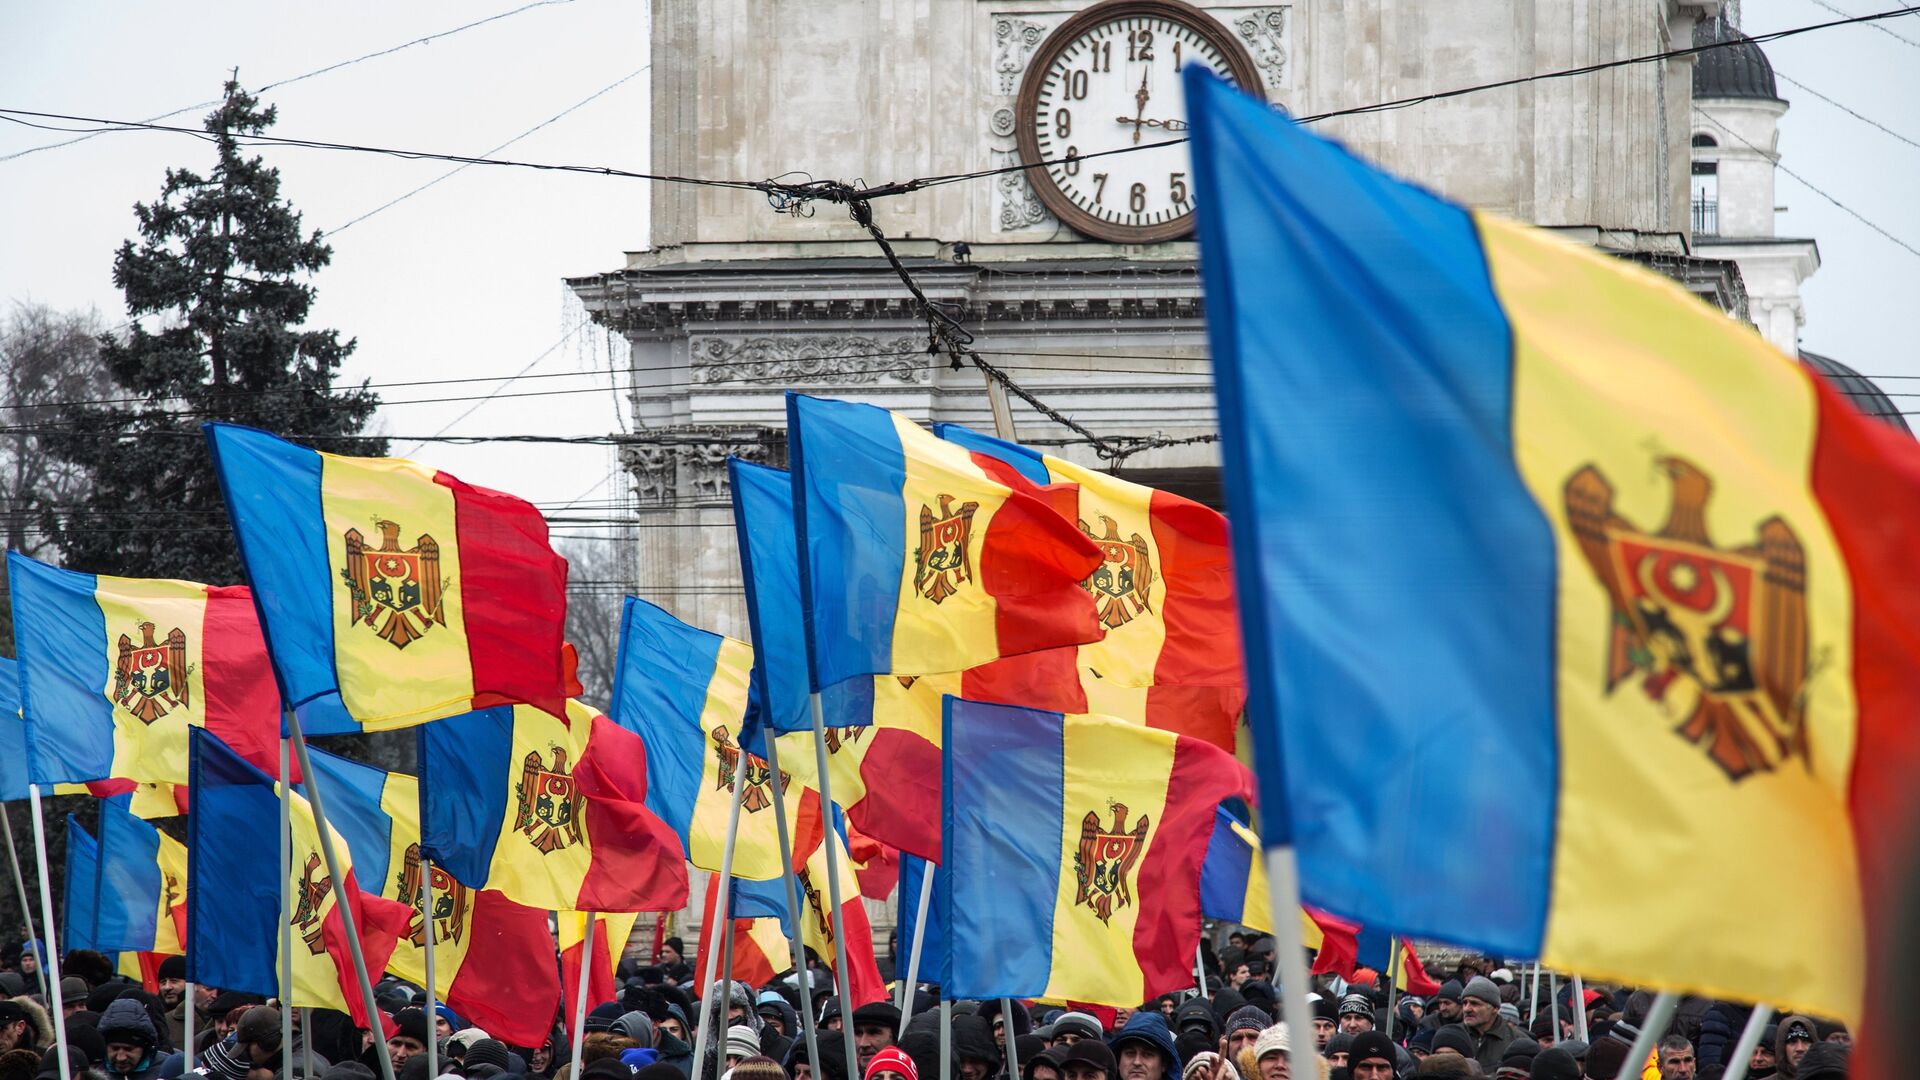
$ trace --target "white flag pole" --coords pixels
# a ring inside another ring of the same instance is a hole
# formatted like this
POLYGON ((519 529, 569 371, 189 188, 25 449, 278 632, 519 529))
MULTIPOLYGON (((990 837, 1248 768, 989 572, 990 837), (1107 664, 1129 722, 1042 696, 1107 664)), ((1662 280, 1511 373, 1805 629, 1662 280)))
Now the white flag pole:
POLYGON ((925 934, 925 929, 937 864, 921 860, 923 869, 916 908, 917 912, 914 937, 910 946, 909 963, 899 1005, 901 1013, 900 1030, 904 1031, 912 1015, 913 999, 918 980, 925 934))
POLYGON ((1615 1080, 1633 1080, 1639 1076, 1655 1045, 1670 1023, 1679 1003, 1679 993, 1672 991, 1662 990, 1655 998, 1644 1020, 1639 1033, 1615 1080))
POLYGON ((575 1080, 580 1074, 584 1036, 584 1023, 587 1012, 586 998, 589 990, 589 978, 594 959, 593 946, 596 929, 597 914, 593 912, 580 913, 583 920, 583 933, 581 959, 574 1006, 569 1080, 575 1080))
MULTIPOLYGON (((419 865, 422 873, 421 889, 422 917, 425 940, 425 990, 428 1038, 425 1050, 428 1077, 433 1078, 439 1077, 438 1044, 438 1020, 435 956, 436 932, 432 886, 433 861, 426 853, 422 835, 419 865)), ((424 815, 420 821, 424 830, 424 815)))
MULTIPOLYGON (((12 879, 19 899, 21 913, 29 940, 38 940, 39 936, 35 931, 32 906, 21 871, 18 853, 5 803, 0 801, 0 830, 5 832, 12 879)), ((36 964, 35 974, 42 1001, 50 1001, 44 966, 36 964)))
POLYGON ((747 763, 743 750, 733 770, 729 817, 723 843, 722 866, 716 887, 720 894, 710 899, 714 917, 701 928, 701 942, 707 954, 702 984, 704 988, 700 1006, 701 1018, 696 1035, 691 1080, 704 1080, 707 1048, 713 1041, 714 1027, 725 1027, 724 1019, 730 1011, 731 985, 726 986, 716 1009, 714 999, 716 969, 725 938, 722 928, 731 922, 730 892, 739 820, 745 787, 742 781, 747 763))
POLYGON ((284 732, 279 740, 278 778, 280 782, 278 822, 281 875, 280 880, 280 897, 281 905, 278 976, 278 996, 280 1005, 282 1054, 290 1052, 293 1036, 293 922, 295 910, 292 884, 293 876, 291 846, 291 811, 292 793, 290 755, 291 741, 284 732))
POLYGON ((1752 1058, 1767 1024, 1774 1014, 1774 1008, 1770 1005, 1755 1005, 1733 1052, 1733 1056, 1721 1080, 1745 1080, 1750 1068, 1752 1058))
POLYGON ((41 943, 44 954, 39 965, 46 969, 49 1008, 56 1030, 57 1058, 62 1078, 73 1076, 69 1061, 69 1050, 60 982, 59 953, 57 944, 47 856, 43 811, 39 784, 29 784, 30 811, 33 817, 34 836, 42 906, 43 937, 41 943))
POLYGON ((810 697, 819 787, 823 815, 827 820, 826 846, 829 900, 832 906, 830 916, 836 959, 836 978, 840 1002, 846 1058, 846 1068, 849 1078, 859 1071, 852 1016, 854 1009, 850 988, 850 972, 841 907, 839 846, 831 821, 833 807, 821 696, 814 692, 810 697))
POLYGON ((1317 1053, 1310 1035, 1312 1029, 1306 989, 1308 978, 1300 920, 1301 902, 1296 854, 1290 845, 1268 848, 1265 853, 1270 889, 1278 972, 1282 981, 1279 987, 1283 1016, 1290 1033, 1290 1073, 1296 1077, 1309 1078, 1319 1075, 1316 1064, 1317 1053))
MULTIPOLYGON (((763 735, 767 751, 766 759, 773 781, 780 793, 775 808, 775 819, 787 901, 790 946, 801 1002, 800 1014, 809 1064, 817 1076, 820 1072, 818 1049, 817 1022, 812 1002, 811 973, 807 965, 802 926, 803 914, 786 811, 786 790, 778 754, 778 732, 769 727, 763 735)), ((904 1017, 900 1029, 905 1029, 904 1017)))

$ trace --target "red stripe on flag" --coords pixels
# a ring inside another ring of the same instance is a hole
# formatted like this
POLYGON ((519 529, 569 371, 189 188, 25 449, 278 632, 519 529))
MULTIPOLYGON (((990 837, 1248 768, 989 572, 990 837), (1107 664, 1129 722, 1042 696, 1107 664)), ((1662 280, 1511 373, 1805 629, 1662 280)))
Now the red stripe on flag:
MULTIPOLYGON (((581 940, 560 953, 560 1001, 566 1017, 576 1015, 574 996, 578 988, 583 954, 591 957, 586 996, 589 1009, 615 998, 613 967, 608 950, 607 925, 604 919, 595 919, 592 941, 581 940)), ((532 1044, 515 1040, 520 1046, 532 1044)), ((545 1041, 544 1032, 537 1041, 545 1041)), ((494 1030, 478 1024, 489 1032, 494 1030)))
POLYGON ((1141 860, 1133 895, 1139 907, 1133 945, 1142 972, 1145 999, 1193 985, 1193 961, 1202 923, 1199 882, 1219 803, 1229 797, 1250 795, 1250 777, 1242 766, 1223 751, 1194 739, 1184 737, 1177 739, 1167 785, 1167 801, 1152 841, 1141 860))
MULTIPOLYGON (((1154 678, 1160 684, 1243 686, 1245 682, 1232 574, 1226 517, 1209 508, 1168 492, 1155 490, 1150 501, 1150 517, 1165 593, 1161 615, 1165 626, 1165 641, 1158 656, 1154 678)), ((1221 747, 1232 752, 1230 741, 1221 747)))
POLYGON ((1046 711, 1076 714, 1088 712, 1088 704, 1077 666, 1079 650, 1077 645, 1011 656, 969 669, 962 675, 962 696, 971 701, 1006 704, 1046 711))
MULTIPOLYGON (((1915 872, 1916 816, 1920 809, 1913 778, 1920 775, 1920 581, 1914 572, 1915 545, 1920 536, 1920 448, 1909 435, 1863 416, 1818 378, 1807 375, 1818 395, 1818 434, 1811 471, 1812 486, 1848 567, 1853 603, 1852 648, 1857 730, 1849 799, 1864 901, 1868 972, 1864 998, 1872 1007, 1892 999, 1898 968, 1907 963, 1896 946, 1903 890, 1915 872)), ((1864 1039, 1860 1046, 1869 1057, 1863 1077, 1897 1076, 1893 1055, 1899 1039, 1864 1039)), ((1868 1025, 1885 1034, 1895 1029, 1891 1012, 1868 1018, 1868 1025)))
POLYGON ((689 895, 683 846, 673 829, 644 806, 646 751, 641 738, 601 715, 594 716, 589 741, 574 775, 586 800, 585 823, 593 848, 575 910, 633 912, 678 910, 686 905, 689 895))
MULTIPOLYGON (((546 912, 512 902, 496 891, 476 892, 466 930, 470 940, 465 958, 448 989, 447 1003, 466 1020, 512 1046, 538 1046, 551 1031, 561 1005, 561 984, 552 959, 546 912)), ((604 942, 603 923, 596 925, 604 942)))
POLYGON ((1010 468, 985 454, 969 455, 982 469, 1011 488, 1010 496, 994 515, 983 539, 980 570, 983 589, 996 600, 998 654, 1003 657, 1100 638, 1102 634, 1091 597, 1080 585, 1101 563, 1100 551, 1076 526, 1077 489, 1069 485, 1039 489, 1018 476, 1009 479, 1010 468))
POLYGON ((1358 926, 1309 907, 1307 913, 1322 933, 1322 942, 1311 969, 1312 974, 1331 973, 1351 982, 1358 965, 1358 926))
POLYGON ((1146 720, 1148 726, 1190 736, 1231 753, 1235 747, 1239 717, 1245 706, 1246 692, 1244 687, 1190 685, 1155 685, 1147 689, 1146 720))
POLYGON ((852 897, 844 898, 840 909, 849 968, 849 988, 855 1008, 888 998, 886 987, 878 972, 872 930, 863 901, 857 893, 852 897))
MULTIPOLYGON (((281 719, 281 702, 254 603, 247 587, 208 587, 201 633, 202 686, 205 697, 205 727, 240 756, 272 776, 278 776, 278 741, 281 719)), ((290 763, 296 783, 299 779, 297 763, 290 763)))
MULTIPOLYGON (((406 932, 413 912, 408 905, 361 892, 354 874, 350 871, 346 874, 345 888, 361 943, 361 949, 370 981, 382 976, 400 935, 406 932)), ((329 908, 322 922, 322 945, 335 968, 341 992, 356 1026, 369 1027, 367 1015, 353 964, 341 910, 337 904, 329 908)))
POLYGON ((545 521, 533 506, 515 497, 465 483, 441 471, 434 479, 453 493, 462 580, 459 584, 475 688, 474 709, 523 702, 563 717, 565 699, 576 689, 563 657, 567 562, 552 550, 545 521))
POLYGON ((850 821, 864 835, 898 849, 934 861, 940 858, 940 808, 942 788, 942 757, 940 748, 916 733, 894 728, 873 728, 869 734, 870 744, 860 766, 866 782, 866 795, 846 812, 850 821))

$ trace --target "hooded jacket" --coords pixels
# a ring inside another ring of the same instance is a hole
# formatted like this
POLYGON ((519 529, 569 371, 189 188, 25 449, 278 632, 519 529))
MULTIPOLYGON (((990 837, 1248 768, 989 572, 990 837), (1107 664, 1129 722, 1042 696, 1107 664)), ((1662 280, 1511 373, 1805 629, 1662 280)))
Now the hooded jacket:
POLYGON ((1818 1041, 1818 1027, 1811 1018, 1800 1014, 1793 1014, 1782 1018, 1778 1022, 1775 1034, 1774 1046, 1776 1058, 1776 1076, 1791 1080, 1799 1075, 1797 1067, 1790 1063, 1785 1049, 1789 1033, 1798 1025, 1804 1025, 1806 1030, 1818 1041))
POLYGON ((1145 1041, 1164 1054, 1167 1060, 1167 1067, 1164 1075, 1169 1078, 1180 1077, 1182 1070, 1182 1061, 1171 1035, 1162 1016, 1157 1012, 1135 1012, 1121 1029, 1110 1037, 1106 1042, 1117 1060, 1120 1055, 1120 1049, 1123 1043, 1129 1041, 1145 1041))
POLYGON ((158 1075, 166 1054, 162 1052, 162 1037, 145 1003, 132 997, 122 997, 110 1002, 97 1027, 105 1043, 136 1043, 145 1045, 145 1053, 132 1069, 123 1073, 115 1071, 109 1061, 106 1070, 110 1076, 127 1080, 150 1080, 158 1075))
POLYGON ((953 1015, 951 1022, 951 1042, 952 1054, 956 1060, 979 1060, 985 1062, 987 1075, 992 1076, 998 1074, 1003 1064, 1003 1057, 992 1037, 990 1022, 979 1015, 953 1015))

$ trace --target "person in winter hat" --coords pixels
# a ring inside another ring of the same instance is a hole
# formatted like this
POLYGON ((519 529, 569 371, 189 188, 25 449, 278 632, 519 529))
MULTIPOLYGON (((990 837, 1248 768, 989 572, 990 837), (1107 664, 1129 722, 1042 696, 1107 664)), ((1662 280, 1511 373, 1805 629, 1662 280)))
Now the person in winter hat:
POLYGON ((1375 1027, 1375 1011, 1372 1001, 1364 994, 1355 992, 1348 994, 1341 999, 1338 1006, 1338 1028, 1341 1032, 1352 1035, 1371 1030, 1375 1027))
POLYGON ((106 1046, 106 1071, 116 1080, 150 1080, 157 1077, 162 1059, 159 1031, 144 1002, 124 996, 111 1002, 102 1015, 98 1028, 106 1046))
POLYGON ((1426 1014, 1420 1025, 1427 1030, 1435 1030, 1446 1024, 1460 1022, 1462 1014, 1463 983, 1451 979, 1442 983, 1438 992, 1430 998, 1426 1014))
POLYGON ((1799 1076, 1799 1064, 1818 1039, 1816 1023, 1809 1017, 1793 1013, 1779 1021, 1775 1033, 1775 1056, 1776 1076, 1796 1080, 1799 1076))
POLYGON ((1181 1058, 1163 1016, 1159 1012, 1143 1010, 1134 1014, 1123 1028, 1107 1040, 1119 1066, 1117 1080, 1172 1080, 1180 1075, 1181 1058))
POLYGON ((1241 1006, 1227 1018, 1219 1044, 1219 1053, 1231 1064, 1237 1062, 1242 1051, 1250 1049, 1262 1030, 1272 1023, 1265 1011, 1255 1006, 1241 1006))
POLYGON ((1100 1022, 1090 1014, 1071 1010, 1057 1018, 1051 1026, 1051 1042, 1057 1046, 1069 1046, 1080 1040, 1087 1039, 1100 1040, 1105 1037, 1100 1022))
POLYGON ((1205 998, 1193 997, 1176 1008, 1172 1025, 1176 1035, 1192 1030, 1201 1030, 1209 1043, 1216 1042, 1220 1036, 1220 1025, 1209 1002, 1205 998))
POLYGON ((387 1048, 390 1061, 397 1077, 408 1061, 415 1057, 424 1055, 428 1042, 433 1037, 425 1012, 415 1006, 401 1010, 394 1018, 395 1029, 387 1038, 387 1048))
POLYGON ((890 1045, 876 1051, 864 1067, 863 1080, 919 1080, 917 1065, 912 1058, 896 1047, 890 1045))
MULTIPOLYGON (((900 1018, 900 1010, 887 1001, 877 1001, 860 1006, 854 1011, 852 1019, 859 1074, 864 1077, 876 1054, 882 1050, 894 1046, 897 1041, 900 1018)), ((1022 1015, 1023 1011, 1016 1008, 1015 1016, 1022 1015)))
POLYGON ((1354 1080, 1395 1080, 1397 1057, 1393 1043, 1381 1032, 1366 1031, 1354 1036, 1347 1063, 1348 1074, 1354 1080))
POLYGON ((1484 976, 1476 976, 1468 982, 1462 994, 1463 1023, 1474 1040, 1474 1052, 1468 1055, 1476 1060, 1485 1074, 1496 1072, 1507 1049, 1521 1034, 1514 1024, 1501 1017, 1498 1010, 1502 1003, 1498 987, 1484 976))
POLYGON ((1562 1047, 1550 1047, 1540 1051, 1530 1062, 1528 1076, 1530 1080, 1582 1080, 1582 1069, 1572 1054, 1562 1047))
POLYGON ((1066 1080, 1116 1080, 1117 1064, 1111 1050, 1100 1039, 1084 1039, 1066 1047, 1060 1058, 1062 1075, 1066 1080))
POLYGON ((992 1040, 990 1023, 978 1015, 956 1015, 951 1020, 951 1050, 958 1063, 960 1080, 984 1080, 997 1074, 1002 1066, 1001 1053, 992 1040))
MULTIPOLYGON (((1283 1021, 1263 1030, 1247 1055, 1241 1070, 1248 1080, 1291 1080, 1290 1063, 1291 1038, 1287 1025, 1283 1021)), ((1317 1078, 1303 1078, 1303 1080, 1317 1080, 1317 1078)))

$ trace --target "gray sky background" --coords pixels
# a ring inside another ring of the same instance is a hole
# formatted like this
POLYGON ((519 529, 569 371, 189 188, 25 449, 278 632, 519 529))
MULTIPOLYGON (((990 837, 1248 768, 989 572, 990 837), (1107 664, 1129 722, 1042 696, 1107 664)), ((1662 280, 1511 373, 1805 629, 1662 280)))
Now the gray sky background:
MULTIPOLYGON (((333 265, 319 277, 315 321, 360 339, 348 374, 380 382, 514 374, 540 358, 510 393, 600 387, 599 392, 497 399, 467 413, 473 401, 401 404, 412 399, 484 394, 498 383, 389 388, 379 424, 390 434, 601 434, 618 428, 604 333, 579 324, 560 277, 615 269, 646 237, 646 187, 636 181, 474 166, 338 234, 333 265)), ((216 97, 228 69, 238 65, 244 85, 260 86, 515 8, 515 2, 315 5, 202 0, 192 3, 0 2, 0 106, 138 120, 216 97)), ((647 64, 647 7, 631 0, 554 0, 507 18, 270 91, 283 136, 479 155, 577 104, 647 64)), ((155 197, 167 166, 205 168, 212 148, 179 134, 116 133, 0 163, 0 301, 29 299, 63 308, 96 307, 112 323, 124 317, 110 276, 113 250, 134 232, 131 204, 155 197)), ((1825 263, 1808 285, 1804 345, 1886 380, 1886 390, 1920 394, 1920 353, 1912 342, 1920 261, 1790 177, 1780 177, 1781 234, 1816 237, 1825 263)), ((1920 150, 1783 83, 1791 104, 1780 139, 1784 165, 1901 239, 1920 249, 1920 150)), ((1920 143, 1920 17, 1884 23, 1907 42, 1866 26, 1840 27, 1767 46, 1778 71, 1920 143)), ((308 226, 330 230, 453 169, 451 164, 317 150, 266 149, 308 226)), ((555 507, 577 498, 590 507, 614 491, 607 448, 433 445, 410 456, 555 507)), ((649 73, 643 72, 502 151, 497 157, 645 169, 649 73)), ((1742 15, 1750 34, 1829 20, 1835 14, 1811 0, 1748 2, 1742 15)), ((0 155, 70 137, 0 122, 0 155)), ((1877 0, 1837 0, 1851 14, 1879 9, 1877 0)), ((196 127, 206 108, 164 122, 196 127)), ((1920 411, 1920 396, 1895 400, 1920 411)))

